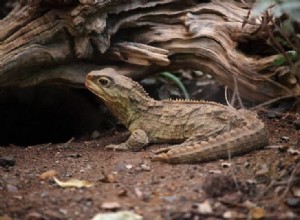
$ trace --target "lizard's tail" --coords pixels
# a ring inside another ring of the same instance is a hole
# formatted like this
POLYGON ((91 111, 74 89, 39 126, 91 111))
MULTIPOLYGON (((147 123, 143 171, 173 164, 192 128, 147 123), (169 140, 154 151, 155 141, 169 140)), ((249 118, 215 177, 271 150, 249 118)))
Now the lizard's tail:
POLYGON ((192 145, 183 143, 179 147, 175 147, 167 152, 157 155, 152 158, 155 161, 161 161, 171 163, 190 163, 203 162, 217 159, 228 158, 232 156, 244 154, 254 150, 262 148, 267 145, 268 141, 265 129, 264 123, 253 115, 250 115, 246 122, 246 125, 240 128, 236 128, 232 130, 219 135, 215 137, 210 137, 207 141, 203 141, 195 142, 192 145))

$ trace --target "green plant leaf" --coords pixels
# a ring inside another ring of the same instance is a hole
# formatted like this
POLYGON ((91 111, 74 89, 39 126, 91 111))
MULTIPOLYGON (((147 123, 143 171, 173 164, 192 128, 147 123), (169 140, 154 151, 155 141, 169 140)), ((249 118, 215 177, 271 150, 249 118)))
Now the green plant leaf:
POLYGON ((175 83, 183 93, 185 98, 186 99, 190 99, 190 97, 184 85, 180 79, 176 76, 173 74, 169 72, 163 72, 159 74, 169 79, 175 83))

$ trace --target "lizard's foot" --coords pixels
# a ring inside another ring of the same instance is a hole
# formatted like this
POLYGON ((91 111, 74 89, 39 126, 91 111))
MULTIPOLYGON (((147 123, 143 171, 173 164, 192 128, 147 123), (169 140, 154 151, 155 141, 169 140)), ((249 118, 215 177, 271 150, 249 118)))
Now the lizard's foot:
POLYGON ((122 144, 118 144, 114 145, 116 144, 111 144, 106 146, 105 149, 111 149, 115 150, 122 151, 130 150, 129 146, 124 143, 120 143, 122 144))
POLYGON ((153 151, 154 154, 159 154, 166 153, 171 150, 175 148, 169 147, 164 147, 166 148, 161 148, 153 151))
POLYGON ((147 135, 143 130, 137 129, 132 132, 128 140, 124 143, 123 143, 116 145, 109 145, 104 148, 108 149, 121 150, 126 151, 124 150, 138 151, 140 150, 148 144, 149 142, 147 135))

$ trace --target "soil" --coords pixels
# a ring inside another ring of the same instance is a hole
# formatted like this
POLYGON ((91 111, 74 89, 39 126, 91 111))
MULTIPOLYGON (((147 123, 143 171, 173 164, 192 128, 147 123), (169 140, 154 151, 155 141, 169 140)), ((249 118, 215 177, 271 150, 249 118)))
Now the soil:
POLYGON ((114 132, 98 139, 86 138, 86 140, 71 140, 67 143, 55 144, 47 144, 25 147, 14 146, 0 147, 0 219, 90 219, 98 213, 113 212, 124 210, 130 210, 141 215, 146 219, 213 219, 232 218, 275 219, 300 218, 300 197, 299 140, 300 132, 296 128, 300 116, 290 113, 268 117, 266 113, 260 112, 260 116, 266 124, 269 134, 270 147, 228 160, 220 160, 207 163, 174 165, 150 161, 153 150, 162 147, 158 145, 152 146, 140 152, 117 152, 103 149, 106 144, 120 141, 124 138, 125 132, 114 132), (54 182, 52 178, 44 180, 39 179, 40 174, 52 169, 58 172, 57 178, 64 181, 73 178, 89 181, 96 184, 88 188, 63 188, 54 182))

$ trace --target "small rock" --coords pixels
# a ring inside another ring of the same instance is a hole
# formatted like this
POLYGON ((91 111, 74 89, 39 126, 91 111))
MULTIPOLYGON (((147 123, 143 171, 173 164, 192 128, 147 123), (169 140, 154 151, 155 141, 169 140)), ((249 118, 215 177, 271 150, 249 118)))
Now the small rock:
POLYGON ((244 206, 249 209, 252 209, 256 207, 256 204, 248 200, 247 200, 243 202, 243 206, 244 206))
POLYGON ((123 188, 121 189, 117 192, 117 195, 120 197, 122 197, 127 195, 127 190, 123 188))
POLYGON ((281 140, 286 141, 286 142, 290 140, 291 139, 287 136, 283 136, 282 135, 281 140))
POLYGON ((293 155, 300 155, 300 150, 292 149, 294 148, 290 148, 286 151, 293 155))
POLYGON ((15 161, 14 158, 10 157, 6 157, 4 156, 0 158, 0 166, 5 167, 10 167, 15 165, 15 161))
POLYGON ((293 123, 296 129, 299 130, 300 128, 300 119, 298 119, 293 122, 293 123))
POLYGON ((269 111, 267 115, 267 116, 269 119, 276 118, 281 118, 282 116, 283 115, 275 111, 269 111))
POLYGON ((43 216, 44 215, 48 218, 42 218, 42 220, 47 219, 62 219, 62 215, 56 210, 55 211, 53 210, 46 210, 43 212, 43 216))
POLYGON ((300 187, 295 187, 297 186, 293 187, 292 188, 292 192, 294 196, 299 197, 300 197, 300 187))
POLYGON ((213 211, 211 206, 209 202, 207 200, 203 202, 195 205, 197 205, 197 208, 200 214, 211 214, 213 211))
POLYGON ((103 171, 102 170, 102 175, 100 179, 99 177, 99 181, 105 183, 112 183, 116 182, 116 179, 114 174, 108 174, 103 171))
POLYGON ((236 185, 234 180, 231 176, 227 175, 216 175, 212 176, 209 176, 205 178, 203 186, 203 189, 206 194, 212 197, 219 197, 223 196, 227 193, 233 192, 236 191, 236 185))
POLYGON ((151 169, 150 165, 146 164, 143 164, 139 167, 141 167, 143 171, 151 171, 151 169))
POLYGON ((172 196, 167 196, 163 197, 164 200, 170 203, 172 203, 176 201, 177 197, 178 196, 174 195, 172 196))
POLYGON ((226 162, 224 162, 220 165, 224 168, 228 168, 233 164, 226 162))
POLYGON ((290 197, 286 199, 286 204, 292 207, 298 207, 300 204, 300 198, 290 197))
POLYGON ((131 168, 132 170, 133 166, 134 165, 129 164, 125 165, 126 168, 130 170, 131 168))
POLYGON ((209 170, 208 172, 211 174, 221 174, 223 172, 220 170, 209 170))
POLYGON ((137 187, 135 187, 134 190, 137 197, 142 198, 143 196, 143 192, 137 187))
POLYGON ((101 208, 104 209, 109 210, 113 210, 120 209, 121 207, 121 205, 119 203, 115 202, 105 202, 101 204, 101 208))
POLYGON ((91 137, 93 139, 95 139, 99 137, 100 135, 100 133, 96 130, 92 132, 91 137))
POLYGON ((118 211, 120 212, 110 213, 100 213, 93 217, 92 220, 143 220, 143 217, 130 211, 118 211))
POLYGON ((261 167, 262 168, 257 171, 256 170, 256 174, 255 172, 256 176, 265 175, 269 173, 269 168, 267 164, 262 164, 261 167))
POLYGON ((29 213, 28 213, 25 218, 27 220, 40 220, 44 219, 42 215, 40 213, 33 211, 29 213))
POLYGON ((6 186, 7 191, 13 193, 14 193, 18 192, 18 188, 16 186, 9 184, 6 186))
POLYGON ((237 211, 227 211, 223 213, 223 218, 226 219, 246 219, 246 215, 245 217, 244 214, 236 212, 237 211))
POLYGON ((77 153, 72 153, 74 154, 70 154, 69 157, 74 158, 80 158, 81 156, 81 154, 77 153))

